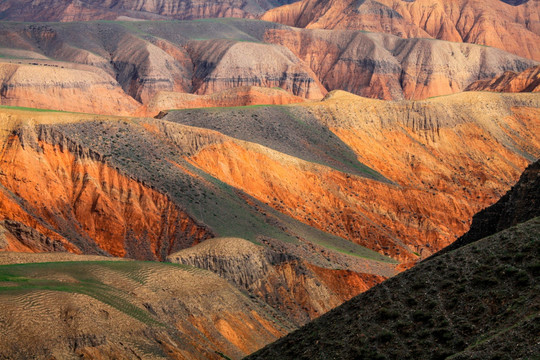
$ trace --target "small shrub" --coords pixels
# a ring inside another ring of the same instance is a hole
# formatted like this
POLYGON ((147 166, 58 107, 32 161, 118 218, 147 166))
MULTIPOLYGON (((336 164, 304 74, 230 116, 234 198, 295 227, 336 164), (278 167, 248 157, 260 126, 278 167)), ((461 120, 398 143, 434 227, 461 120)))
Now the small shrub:
POLYGON ((408 334, 409 332, 409 328, 411 324, 407 322, 401 320, 397 322, 395 326, 397 332, 401 334, 408 334))
POLYGON ((428 313, 421 310, 418 310, 414 312, 413 311, 412 318, 415 322, 423 322, 425 323, 431 320, 432 316, 432 315, 428 313))
POLYGON ((417 302, 415 298, 408 298, 406 301, 407 305, 410 307, 416 306, 417 304, 417 302))
POLYGON ((432 300, 430 301, 426 304, 426 307, 431 310, 432 309, 433 309, 437 306, 437 302, 432 300))
POLYGON ((453 336, 452 332, 445 328, 438 328, 433 331, 433 335, 438 341, 442 343, 446 343, 452 340, 453 336))
POLYGON ((539 276, 540 274, 540 262, 535 262, 537 263, 529 264, 531 265, 527 266, 527 270, 532 273, 533 276, 539 276))
POLYGON ((449 288, 454 284, 453 281, 449 280, 445 280, 440 283, 440 287, 441 289, 445 289, 449 288))
POLYGON ((520 271, 515 275, 516 283, 518 286, 522 287, 526 286, 530 284, 530 280, 529 276, 525 271, 521 270, 518 270, 520 271))
POLYGON ((496 270, 496 272, 499 276, 506 277, 513 276, 520 270, 510 265, 500 265, 496 270))
POLYGON ((497 285, 498 283, 497 279, 493 277, 489 277, 476 275, 472 278, 471 282, 473 286, 482 287, 491 287, 497 285))
POLYGON ((419 290, 425 288, 426 286, 425 282, 421 281, 418 281, 416 282, 411 286, 413 290, 419 290))
POLYGON ((437 349, 433 351, 431 357, 432 360, 441 360, 446 359, 451 356, 454 355, 454 352, 450 350, 444 349, 437 349))
POLYGON ((399 313, 398 311, 386 308, 381 308, 379 312, 378 313, 378 318, 382 320, 388 320, 395 319, 399 317, 399 313))
POLYGON ((391 332, 386 330, 377 335, 376 338, 377 341, 382 343, 386 343, 390 341, 394 338, 395 334, 391 332))

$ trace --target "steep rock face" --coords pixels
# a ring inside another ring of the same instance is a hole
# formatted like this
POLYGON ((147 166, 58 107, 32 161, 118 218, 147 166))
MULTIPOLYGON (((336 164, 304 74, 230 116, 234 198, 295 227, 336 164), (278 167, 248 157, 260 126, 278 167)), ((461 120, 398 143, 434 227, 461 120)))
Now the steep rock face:
POLYGON ((145 103, 158 91, 190 92, 193 66, 186 51, 163 40, 154 40, 155 44, 127 33, 117 42, 111 61, 114 66, 117 80, 126 93, 138 101, 145 103))
POLYGON ((307 63, 327 89, 341 89, 363 96, 384 99, 421 99, 459 92, 466 88, 471 82, 493 76, 510 69, 524 70, 536 63, 493 48, 424 39, 401 39, 393 36, 349 31, 299 30, 268 30, 264 37, 266 41, 279 44, 291 49, 294 54, 307 63))
POLYGON ((361 292, 384 280, 381 276, 358 273, 348 270, 341 270, 324 268, 313 265, 297 257, 284 253, 280 253, 265 247, 256 245, 245 240, 236 238, 214 238, 206 241, 191 248, 169 255, 168 260, 174 263, 179 263, 194 266, 212 271, 229 280, 239 287, 244 289, 276 309, 286 314, 298 324, 303 324, 319 316, 361 292))
POLYGON ((148 104, 139 110, 141 115, 155 116, 159 114, 159 118, 165 116, 166 110, 173 109, 182 109, 212 107, 228 107, 239 106, 262 105, 278 105, 298 103, 305 101, 305 99, 294 95, 282 89, 272 88, 266 88, 254 86, 242 86, 207 95, 198 95, 173 92, 158 92, 148 103, 148 104), (159 111, 164 111, 161 115, 159 111))
POLYGON ((70 66, 56 62, 34 63, 21 63, 0 62, 0 105, 6 105, 93 113, 125 115, 132 113, 141 105, 123 92, 114 79, 104 72, 94 68, 85 68, 81 66, 70 66))
POLYGON ((537 45, 540 41, 540 32, 539 5, 538 1, 530 1, 515 5, 496 0, 472 1, 460 0, 444 1, 418 0, 414 1, 398 0, 365 1, 337 0, 326 2, 318 0, 303 0, 303 1, 271 10, 262 16, 263 20, 279 22, 286 25, 319 29, 350 29, 389 33, 402 37, 430 37, 447 41, 466 42, 496 47, 524 57, 540 60, 540 53, 537 45))
POLYGON ((61 252, 68 251, 61 241, 55 240, 41 233, 35 229, 20 222, 8 219, 0 220, 0 230, 4 239, 0 245, 0 251, 22 251, 49 252, 61 252), (6 237, 10 237, 7 240, 6 237))
POLYGON ((476 214, 473 218, 470 229, 460 238, 442 251, 440 253, 445 253, 481 239, 533 218, 540 216, 540 161, 537 161, 527 167, 514 187, 509 191, 496 203, 476 214))
POLYGON ((279 87, 289 91, 300 97, 321 99, 327 92, 317 79, 314 73, 289 50, 283 46, 253 43, 249 42, 237 42, 212 40, 191 43, 189 49, 191 57, 196 59, 194 73, 194 91, 198 94, 212 93, 228 88, 242 86, 252 86, 279 87))
POLYGON ((271 8, 292 2, 289 0, 266 0, 258 1, 250 0, 246 1, 234 0, 205 1, 199 0, 162 0, 154 1, 144 0, 132 1, 124 0, 118 1, 112 0, 82 1, 72 0, 68 1, 50 0, 45 1, 31 0, 18 1, 14 0, 7 0, 0 3, 0 20, 32 21, 83 21, 104 19, 109 20, 125 20, 136 19, 157 20, 170 19, 192 19, 226 17, 252 18, 271 8))
POLYGON ((503 74, 492 79, 480 80, 469 85, 466 89, 468 91, 483 91, 506 92, 540 92, 540 66, 535 66, 518 73, 509 70, 503 74))
POLYGON ((0 356, 15 359, 31 357, 73 359, 80 358, 107 359, 151 358, 156 359, 222 359, 224 355, 232 359, 238 359, 287 333, 294 327, 275 311, 250 299, 225 280, 207 271, 190 267, 159 263, 128 261, 108 261, 104 258, 58 254, 46 254, 40 258, 50 263, 40 263, 35 256, 26 257, 16 254, 0 254, 1 263, 0 270, 2 277, 0 341, 0 356), (20 279, 26 279, 22 287, 20 279))
POLYGON ((211 236, 211 231, 196 222, 166 196, 128 177, 106 163, 102 155, 86 149, 61 135, 43 126, 35 128, 31 126, 17 128, 3 146, 0 158, 2 165, 1 181, 3 194, 12 200, 4 204, 0 217, 7 220, 3 226, 21 243, 8 243, 5 249, 23 249, 34 252, 50 250, 67 250, 86 253, 101 253, 143 259, 164 259, 169 253, 191 245, 211 236), (36 221, 49 230, 41 235, 33 235, 26 227, 35 227, 36 221), (29 220, 27 214, 32 214, 35 219, 29 220), (51 239, 47 238, 50 232, 55 233, 51 239))
POLYGON ((336 91, 323 102, 281 108, 230 110, 221 114, 202 109, 194 114, 190 111, 170 112, 165 119, 189 125, 213 129, 243 140, 248 140, 245 135, 274 150, 243 142, 227 141, 203 147, 190 157, 191 162, 204 171, 268 204, 278 211, 305 223, 367 247, 405 262, 427 256, 453 242, 458 234, 465 232, 472 215, 480 209, 494 202, 515 180, 530 161, 539 156, 540 144, 537 134, 539 117, 537 98, 526 94, 516 96, 481 93, 456 95, 419 102, 387 102, 365 99, 336 91), (355 164, 336 158, 330 145, 334 135, 341 142, 339 154, 345 154, 352 149, 357 160, 355 164), (320 156, 316 151, 305 153, 294 144, 301 144, 304 149, 322 149, 320 156), (302 124, 302 135, 297 135, 297 124, 302 124), (485 104, 479 112, 477 104, 485 104), (318 137, 308 138, 312 132, 318 137))

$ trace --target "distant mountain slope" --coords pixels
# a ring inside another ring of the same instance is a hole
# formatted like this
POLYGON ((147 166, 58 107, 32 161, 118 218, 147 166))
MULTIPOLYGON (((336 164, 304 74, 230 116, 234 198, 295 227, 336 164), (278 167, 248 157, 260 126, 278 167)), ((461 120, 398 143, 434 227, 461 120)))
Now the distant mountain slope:
POLYGON ((329 90, 341 89, 363 96, 382 99, 423 99, 462 91, 472 82, 486 77, 493 72, 500 74, 504 68, 520 68, 524 70, 527 63, 535 65, 538 63, 512 56, 498 49, 474 45, 418 38, 404 39, 389 35, 346 30, 277 29, 271 29, 266 32, 265 41, 282 45, 288 48, 311 68, 325 88, 329 90))
MULTIPOLYGON (((252 359, 429 359, 437 358, 470 359, 489 359, 509 357, 516 359, 535 358, 540 352, 538 338, 540 319, 540 296, 538 289, 540 278, 540 216, 482 239, 435 257, 423 262, 411 269, 373 288, 293 333, 247 358, 252 359)), ((538 162, 526 170, 519 183, 498 203, 476 218, 471 228, 474 233, 479 221, 486 219, 497 222, 501 214, 495 210, 501 207, 514 212, 513 222, 520 222, 530 218, 518 208, 524 205, 533 208, 534 204, 522 203, 523 196, 538 197, 538 162)))
POLYGON ((535 66, 518 73, 508 71, 503 74, 492 79, 479 80, 469 85, 465 90, 468 91, 482 91, 505 92, 540 92, 540 66, 535 66))
MULTIPOLYGON (((387 34, 374 34, 358 31, 294 29, 283 25, 247 19, 207 19, 194 21, 35 23, 0 22, 0 104, 106 114, 143 114, 157 94, 165 92, 207 95, 238 87, 252 86, 272 88, 278 87, 294 95, 288 97, 292 103, 295 96, 320 100, 329 90, 343 89, 363 96, 385 99, 420 99, 459 92, 471 83, 481 79, 492 78, 506 71, 520 72, 539 63, 496 49, 482 46, 424 39, 403 39, 387 34), (47 74, 46 79, 35 74, 47 74)), ((243 105, 245 101, 239 92, 235 101, 231 95, 229 104, 243 105)), ((186 107, 180 102, 173 102, 180 108, 186 107)), ((155 108, 155 113, 168 108, 155 108)))
POLYGON ((164 359, 223 359, 222 355, 237 359, 290 331, 294 327, 270 308, 254 301, 239 291, 226 281, 207 271, 181 265, 128 261, 113 261, 103 258, 58 254, 41 255, 41 262, 34 256, 27 256, 29 263, 16 264, 25 257, 21 254, 3 253, 0 257, 0 344, 0 358, 12 359, 43 358, 75 359, 80 358, 111 358, 124 359, 141 358, 164 359), (12 255, 15 263, 9 263, 12 255))
POLYGON ((214 0, 210 1, 196 0, 160 0, 156 1, 144 0, 133 1, 127 0, 70 0, 66 1, 56 0, 41 1, 37 0, 6 0, 0 3, 0 20, 44 22, 61 21, 74 21, 132 19, 158 20, 173 19, 191 19, 225 17, 253 18, 274 7, 290 3, 295 0, 214 0))
POLYGON ((412 0, 382 0, 378 1, 370 0, 355 1, 351 0, 334 0, 330 1, 314 0, 305 0, 271 10, 262 16, 263 20, 278 22, 286 25, 316 29, 345 29, 389 33, 406 38, 427 37, 456 42, 466 42, 496 47, 530 59, 540 60, 540 50, 537 44, 540 42, 540 2, 536 0, 512 2, 493 0, 470 1, 466 0, 412 0))

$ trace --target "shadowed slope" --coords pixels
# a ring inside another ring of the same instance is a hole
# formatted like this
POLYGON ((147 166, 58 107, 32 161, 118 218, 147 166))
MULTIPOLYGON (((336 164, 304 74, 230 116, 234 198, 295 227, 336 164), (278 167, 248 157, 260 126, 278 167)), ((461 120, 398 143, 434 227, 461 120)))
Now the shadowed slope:
POLYGON ((468 232, 442 251, 440 253, 451 251, 525 221, 540 216, 540 160, 528 166, 525 170, 517 184, 496 203, 478 213, 473 217, 473 221, 471 227, 468 232))

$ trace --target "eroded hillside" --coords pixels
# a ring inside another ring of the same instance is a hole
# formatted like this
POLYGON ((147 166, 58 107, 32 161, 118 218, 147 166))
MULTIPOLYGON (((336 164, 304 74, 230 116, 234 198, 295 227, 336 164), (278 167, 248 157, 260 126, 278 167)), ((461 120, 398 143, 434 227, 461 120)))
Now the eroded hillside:
POLYGON ((508 71, 492 79, 479 80, 469 85, 466 89, 468 91, 481 91, 504 92, 540 92, 540 66, 536 66, 525 70, 519 73, 508 71))
POLYGON ((341 92, 331 94, 324 102, 295 106, 171 111, 163 119, 188 125, 212 129, 248 143, 229 141, 204 147, 188 158, 191 163, 204 171, 266 203, 278 211, 312 226, 406 262, 434 253, 455 240, 456 236, 465 232, 473 214, 496 200, 509 188, 529 162, 539 156, 540 145, 536 130, 539 126, 538 98, 532 94, 519 96, 478 93, 456 95, 418 102, 387 102, 362 98, 341 92))
POLYGON ((275 250, 289 260, 283 267, 289 267, 287 279, 291 285, 282 289, 267 287, 254 295, 264 300, 267 295, 273 298, 272 306, 282 311, 298 324, 303 324, 370 286, 396 273, 396 261, 330 233, 319 230, 275 210, 265 204, 203 172, 185 160, 202 148, 233 140, 217 132, 180 125, 161 120, 129 118, 24 110, 2 109, 1 187, 2 205, 0 212, 0 245, 4 251, 34 252, 67 251, 75 253, 111 255, 146 260, 165 260, 168 255, 215 236, 237 236, 275 250), (349 291, 336 291, 328 279, 339 279, 344 268, 351 279, 349 291), (305 289, 319 287, 322 282, 325 287, 307 299, 305 289), (302 282, 310 282, 308 288, 302 287, 302 282))

